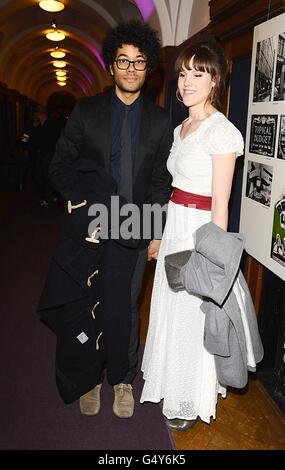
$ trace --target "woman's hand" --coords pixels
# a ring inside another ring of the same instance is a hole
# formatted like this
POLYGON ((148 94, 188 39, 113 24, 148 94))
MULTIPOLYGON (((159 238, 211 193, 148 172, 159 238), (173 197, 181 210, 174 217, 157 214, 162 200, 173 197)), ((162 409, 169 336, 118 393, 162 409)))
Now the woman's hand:
POLYGON ((150 261, 152 259, 157 259, 160 247, 161 241, 162 240, 153 240, 149 243, 148 250, 148 261, 150 261))

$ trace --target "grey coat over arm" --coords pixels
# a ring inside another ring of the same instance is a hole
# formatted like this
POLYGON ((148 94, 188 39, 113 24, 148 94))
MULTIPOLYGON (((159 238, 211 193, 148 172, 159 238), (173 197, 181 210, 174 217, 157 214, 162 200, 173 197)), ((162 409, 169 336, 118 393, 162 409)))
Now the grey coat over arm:
POLYGON ((217 377, 220 384, 238 388, 242 388, 247 384, 248 376, 248 370, 256 370, 250 364, 248 349, 248 343, 251 343, 251 354, 256 364, 263 359, 263 348, 259 334, 256 316, 250 293, 246 282, 239 267, 244 245, 244 238, 241 234, 226 232, 212 222, 208 222, 196 231, 196 244, 189 260, 180 272, 182 282, 188 292, 205 298, 200 308, 205 314, 204 346, 210 353, 214 355, 217 377), (245 318, 242 319, 241 305, 235 293, 238 288, 244 305, 245 318), (249 335, 249 342, 245 337, 249 335))

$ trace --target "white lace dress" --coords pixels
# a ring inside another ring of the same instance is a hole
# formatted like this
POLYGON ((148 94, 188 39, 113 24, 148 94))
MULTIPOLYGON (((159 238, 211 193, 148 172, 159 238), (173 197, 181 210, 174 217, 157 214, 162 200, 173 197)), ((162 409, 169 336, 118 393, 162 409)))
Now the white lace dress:
MULTIPOLYGON (((215 418, 215 412, 218 393, 226 397, 226 389, 218 383, 215 370, 214 357, 203 347, 204 315, 200 308, 202 301, 200 297, 191 295, 184 291, 175 293, 169 289, 164 268, 164 255, 194 248, 193 233, 202 225, 210 221, 211 217, 210 211, 198 210, 175 204, 169 201, 168 214, 157 263, 152 295, 149 326, 142 364, 145 382, 140 401, 160 402, 163 398, 163 414, 168 418, 195 419, 199 417, 208 424, 211 417, 215 418)), ((180 134, 181 125, 175 129, 173 146, 167 164, 168 168, 173 177, 173 186, 185 191, 207 196, 211 196, 212 162, 212 155, 236 152, 238 156, 243 153, 243 139, 240 133, 230 121, 221 113, 215 113, 205 120, 198 129, 181 141, 180 134)))

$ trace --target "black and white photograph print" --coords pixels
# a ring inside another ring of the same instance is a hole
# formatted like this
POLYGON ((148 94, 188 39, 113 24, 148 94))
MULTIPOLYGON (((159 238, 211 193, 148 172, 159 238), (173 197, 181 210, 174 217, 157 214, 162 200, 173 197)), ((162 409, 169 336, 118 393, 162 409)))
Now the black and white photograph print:
POLYGON ((278 141, 278 151, 277 158, 285 160, 285 115, 281 115, 280 120, 280 127, 278 141))
POLYGON ((252 153, 263 155, 263 156, 274 157, 275 144, 276 138, 276 132, 278 119, 278 115, 252 115, 250 136, 249 151, 252 153))
POLYGON ((278 39, 277 57, 275 79, 273 99, 275 101, 285 101, 285 33, 279 34, 278 39))
POLYGON ((274 67, 275 52, 274 47, 274 42, 273 38, 267 38, 267 39, 257 42, 255 70, 254 85, 253 98, 253 102, 265 102, 271 101, 272 87, 274 67))
POLYGON ((271 258, 280 264, 285 266, 285 198, 284 196, 274 205, 274 212, 272 232, 271 258))
POLYGON ((268 165, 263 164, 259 162, 253 161, 248 161, 247 181, 246 188, 246 197, 247 197, 265 206, 269 207, 271 200, 271 194, 273 174, 273 167, 268 165))

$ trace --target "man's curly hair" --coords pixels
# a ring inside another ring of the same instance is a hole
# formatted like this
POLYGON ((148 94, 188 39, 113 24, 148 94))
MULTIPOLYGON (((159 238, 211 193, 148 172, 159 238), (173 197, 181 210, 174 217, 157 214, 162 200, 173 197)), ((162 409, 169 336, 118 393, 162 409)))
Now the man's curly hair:
POLYGON ((102 52, 105 64, 107 68, 113 63, 116 57, 117 51, 124 44, 132 45, 138 48, 146 56, 148 64, 148 69, 150 70, 154 68, 158 62, 160 49, 161 44, 156 31, 151 28, 148 24, 137 20, 131 20, 133 21, 119 23, 116 27, 109 30, 103 42, 102 52))

